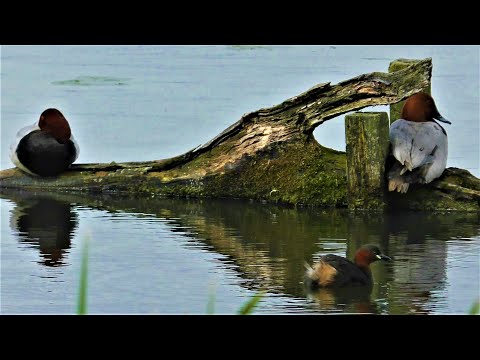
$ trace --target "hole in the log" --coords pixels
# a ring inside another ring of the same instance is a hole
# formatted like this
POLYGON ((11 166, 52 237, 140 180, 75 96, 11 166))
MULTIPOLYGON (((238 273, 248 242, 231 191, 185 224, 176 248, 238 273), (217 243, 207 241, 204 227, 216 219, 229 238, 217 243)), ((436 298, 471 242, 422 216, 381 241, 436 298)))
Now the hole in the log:
MULTIPOLYGON (((313 133, 315 138, 321 145, 335 150, 342 151, 346 151, 345 132, 345 115, 349 114, 354 112, 349 112, 328 120, 321 125, 317 126, 313 133)), ((358 111, 365 112, 385 112, 389 113, 389 106, 385 105, 378 106, 368 107, 358 111)))
POLYGON ((323 146, 334 149, 334 150, 345 151, 345 138, 344 119, 345 115, 340 115, 339 117, 333 118, 318 126, 314 131, 314 136, 317 141, 323 146))

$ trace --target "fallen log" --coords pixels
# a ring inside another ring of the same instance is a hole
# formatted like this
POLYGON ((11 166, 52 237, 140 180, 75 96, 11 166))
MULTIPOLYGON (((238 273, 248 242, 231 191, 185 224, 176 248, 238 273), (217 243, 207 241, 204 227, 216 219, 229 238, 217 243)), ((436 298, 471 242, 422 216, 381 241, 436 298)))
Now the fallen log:
MULTIPOLYGON (((55 178, 42 178, 29 176, 16 168, 0 171, 0 188, 15 188, 24 190, 103 193, 118 193, 134 195, 163 196, 247 198, 298 205, 347 207, 346 162, 345 153, 324 147, 317 142, 313 135, 314 129, 326 121, 342 114, 371 106, 396 103, 429 86, 432 68, 431 58, 427 58, 398 71, 390 73, 377 72, 361 75, 334 85, 322 83, 278 105, 246 114, 238 121, 207 143, 174 158, 142 162, 91 164, 73 164, 70 170, 55 178)), ((457 176, 464 177, 468 187, 460 186, 450 182, 451 177, 444 176, 434 184, 424 187, 428 200, 412 200, 415 204, 407 202, 406 206, 428 210, 479 210, 480 180, 467 173, 459 173, 450 169, 447 174, 453 171, 457 176), (434 204, 437 197, 442 199, 441 205, 434 204)))

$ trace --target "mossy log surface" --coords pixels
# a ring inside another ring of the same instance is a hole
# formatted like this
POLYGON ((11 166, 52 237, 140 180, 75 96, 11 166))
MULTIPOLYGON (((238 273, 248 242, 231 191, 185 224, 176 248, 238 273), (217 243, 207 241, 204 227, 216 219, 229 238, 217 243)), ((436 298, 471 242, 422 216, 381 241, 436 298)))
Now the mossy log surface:
MULTIPOLYGON (((430 81, 432 66, 431 59, 427 58, 401 70, 391 73, 377 72, 361 75, 334 85, 323 83, 278 105, 249 113, 206 144, 174 158, 144 162, 81 164, 73 164, 70 170, 55 178, 32 177, 15 168, 0 171, 0 188, 15 188, 24 190, 102 193, 122 193, 134 195, 249 198, 298 205, 347 207, 346 162, 345 153, 322 147, 313 136, 314 129, 324 122, 339 115, 369 106, 393 104, 402 100, 426 87, 430 81)), ((421 188, 425 195, 406 203, 408 207, 426 209, 446 209, 479 210, 480 180, 462 171, 451 184, 447 175, 437 184, 421 188), (463 186, 456 183, 458 177, 466 179, 463 186), (436 200, 441 198, 442 202, 436 205, 436 200)), ((457 174, 457 170, 449 170, 453 174, 457 174)), ((413 191, 407 195, 416 197, 413 191)))
POLYGON ((389 150, 389 119, 386 112, 358 112, 345 116, 345 134, 346 142, 348 206, 351 209, 376 209, 380 210, 384 209, 387 205, 384 192, 386 186, 385 169, 385 165, 389 150))

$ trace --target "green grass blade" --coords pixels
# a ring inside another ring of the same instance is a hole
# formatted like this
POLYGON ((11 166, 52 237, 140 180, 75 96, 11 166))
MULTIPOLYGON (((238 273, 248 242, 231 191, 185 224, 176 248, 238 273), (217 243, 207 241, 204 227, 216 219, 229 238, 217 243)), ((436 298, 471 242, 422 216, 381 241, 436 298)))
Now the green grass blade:
POLYGON ((215 308, 215 303, 216 293, 214 288, 212 286, 209 295, 209 297, 206 311, 208 315, 210 315, 214 314, 215 308))
POLYGON ((258 304, 265 294, 265 292, 261 291, 252 297, 245 303, 242 306, 238 311, 237 314, 240 315, 248 315, 252 313, 254 309, 258 304))
POLYGON ((89 237, 86 237, 83 243, 81 263, 80 282, 78 297, 77 304, 77 315, 85 315, 87 312, 87 293, 88 281, 87 277, 88 273, 88 255, 89 237))
POLYGON ((472 306, 469 312, 470 315, 479 315, 480 313, 480 300, 477 300, 472 306))

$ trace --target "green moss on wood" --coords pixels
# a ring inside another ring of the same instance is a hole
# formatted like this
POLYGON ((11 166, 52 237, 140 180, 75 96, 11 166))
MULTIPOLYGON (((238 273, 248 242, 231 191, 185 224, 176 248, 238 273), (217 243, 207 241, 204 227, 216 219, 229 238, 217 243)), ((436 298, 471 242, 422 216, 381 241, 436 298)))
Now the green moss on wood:
POLYGON ((347 180, 349 203, 349 209, 360 209, 383 210, 386 205, 384 197, 385 181, 384 175, 385 169, 385 160, 388 154, 389 146, 389 124, 387 112, 356 112, 345 117, 346 150, 347 162, 347 180))
MULTIPOLYGON (((266 148, 250 156, 246 155, 237 162, 226 165, 224 171, 211 173, 196 180, 180 180, 165 184, 158 183, 159 194, 198 197, 222 197, 255 199, 281 203, 311 205, 334 207, 338 206, 342 207, 346 206, 346 176, 345 172, 346 162, 345 153, 333 150, 319 145, 315 139, 311 138, 302 143, 297 142, 278 144, 266 148)), ((217 151, 222 149, 215 149, 213 154, 208 153, 189 163, 185 168, 172 170, 166 176, 178 177, 184 170, 186 174, 199 173, 212 165, 213 159, 218 159, 217 151)))
POLYGON ((231 171, 207 179, 206 187, 208 192, 220 197, 236 197, 256 199, 282 203, 327 206, 346 206, 346 191, 345 154, 321 146, 313 138, 303 144, 295 142, 268 148, 252 157, 247 157, 231 171))
POLYGON ((391 191, 388 195, 389 210, 447 211, 453 210, 458 211, 480 211, 480 180, 465 170, 454 168, 447 168, 440 178, 427 185, 411 185, 407 193, 403 194, 391 191))

